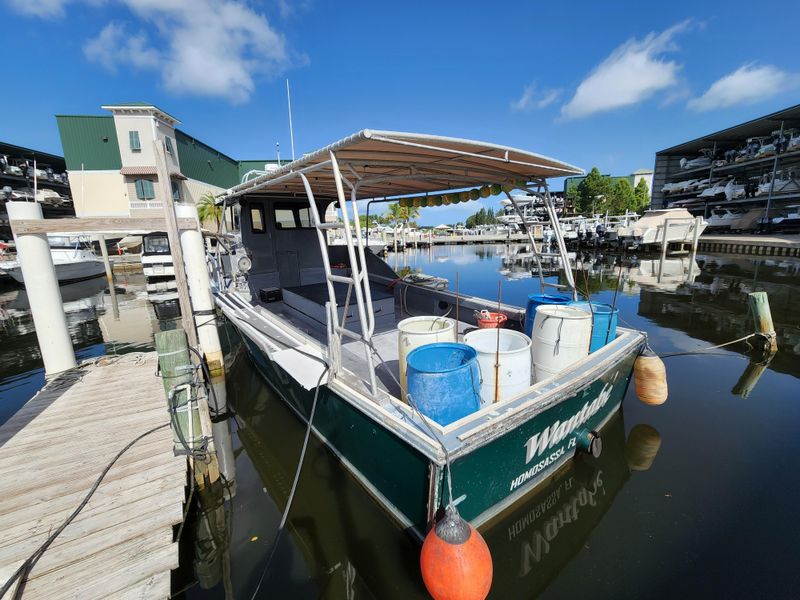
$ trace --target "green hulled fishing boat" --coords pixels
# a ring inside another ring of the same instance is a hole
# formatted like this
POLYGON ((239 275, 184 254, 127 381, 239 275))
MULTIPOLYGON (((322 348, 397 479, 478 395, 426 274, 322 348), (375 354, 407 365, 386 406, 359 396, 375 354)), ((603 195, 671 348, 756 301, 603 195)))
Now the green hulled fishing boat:
MULTIPOLYGON (((444 503, 447 464, 452 473, 452 495, 462 516, 476 526, 487 521, 536 487, 579 452, 599 452, 602 430, 619 408, 631 378, 634 361, 644 345, 643 333, 620 327, 600 347, 546 376, 541 374, 506 397, 482 403, 453 421, 441 422, 425 416, 421 397, 410 402, 400 383, 404 356, 399 347, 398 323, 412 314, 452 320, 458 338, 478 325, 476 313, 490 306, 507 317, 506 328, 523 330, 527 309, 405 280, 364 247, 357 202, 392 200, 408 206, 436 206, 504 193, 513 205, 512 190, 521 190, 542 199, 550 216, 569 293, 577 297, 555 208, 548 191, 546 178, 582 173, 577 167, 533 153, 482 142, 426 135, 365 130, 229 190, 222 200, 234 230, 228 237, 228 251, 218 263, 215 284, 216 303, 245 341, 250 357, 268 384, 306 422, 312 417, 312 431, 372 495, 401 525, 422 536, 444 503), (341 229, 346 245, 328 246, 327 233, 341 229), (320 218, 334 202, 342 219, 326 223, 320 218)), ((531 235, 530 242, 538 265, 541 255, 531 235)), ((548 285, 538 269, 542 291, 548 285)))

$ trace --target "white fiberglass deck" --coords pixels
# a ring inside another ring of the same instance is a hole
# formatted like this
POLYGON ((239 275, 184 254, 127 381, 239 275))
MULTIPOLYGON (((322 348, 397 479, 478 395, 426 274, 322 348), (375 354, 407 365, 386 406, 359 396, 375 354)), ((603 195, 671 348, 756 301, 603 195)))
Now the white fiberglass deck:
MULTIPOLYGON (((405 318, 418 315, 402 311, 399 303, 395 302, 395 319, 379 321, 372 339, 373 345, 378 355, 376 373, 382 390, 397 398, 400 398, 400 390, 395 380, 399 380, 399 353, 397 324, 405 318)), ((316 340, 323 345, 327 345, 327 336, 324 327, 310 319, 304 317, 281 301, 261 304, 258 308, 279 317, 288 324, 316 340)), ((365 381, 369 381, 368 368, 365 359, 364 345, 361 341, 344 338, 342 344, 342 366, 365 381)), ((459 334, 475 329, 472 325, 459 321, 459 334)), ((351 328, 353 324, 349 318, 345 327, 351 328)), ((447 318, 455 318, 450 313, 447 318)))

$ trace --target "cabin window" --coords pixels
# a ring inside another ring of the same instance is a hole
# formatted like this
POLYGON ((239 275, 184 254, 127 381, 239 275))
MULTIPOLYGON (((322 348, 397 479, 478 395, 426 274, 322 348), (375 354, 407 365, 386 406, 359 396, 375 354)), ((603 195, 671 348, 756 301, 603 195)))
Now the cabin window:
POLYGON ((165 144, 166 152, 171 155, 173 154, 173 147, 171 138, 167 137, 165 137, 165 144))
POLYGON ((275 206, 274 213, 276 228, 281 229, 312 228, 313 226, 311 219, 310 210, 308 207, 301 207, 297 205, 288 205, 284 204, 275 206))
POLYGON ((278 229, 292 229, 297 227, 294 211, 290 209, 275 208, 275 220, 278 229))
POLYGON ((151 235, 149 236, 145 236, 143 240, 143 249, 145 254, 169 254, 170 252, 168 237, 164 235, 151 235))
POLYGON ((130 150, 133 152, 141 152, 141 145, 138 131, 129 131, 129 140, 130 150))
POLYGON ((254 233, 261 233, 265 232, 265 227, 263 213, 263 208, 254 206, 250 208, 251 230, 254 233))
POLYGON ((139 179, 135 181, 136 194, 138 199, 143 200, 149 200, 155 198, 153 182, 149 180, 145 179, 139 179))
POLYGON ((180 185, 178 181, 173 180, 171 181, 172 197, 173 201, 179 202, 181 199, 180 185))

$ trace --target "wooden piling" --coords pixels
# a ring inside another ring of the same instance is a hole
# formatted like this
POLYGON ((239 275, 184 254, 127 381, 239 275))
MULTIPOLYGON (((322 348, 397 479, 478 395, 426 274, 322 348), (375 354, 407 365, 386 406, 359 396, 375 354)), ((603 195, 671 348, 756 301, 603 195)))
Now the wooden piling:
POLYGON ((753 292, 748 294, 748 301, 754 320, 755 331, 763 340, 770 353, 777 352, 777 341, 771 314, 768 297, 766 292, 753 292))

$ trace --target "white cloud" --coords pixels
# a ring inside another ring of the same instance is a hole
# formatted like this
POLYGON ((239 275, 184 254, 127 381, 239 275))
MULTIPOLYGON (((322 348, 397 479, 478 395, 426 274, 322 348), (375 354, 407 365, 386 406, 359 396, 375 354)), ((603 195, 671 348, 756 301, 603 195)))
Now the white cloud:
POLYGON ((111 22, 107 25, 96 38, 88 41, 84 46, 84 53, 89 60, 99 64, 114 73, 119 65, 130 65, 138 69, 153 69, 158 67, 160 59, 160 53, 150 46, 144 33, 129 35, 124 25, 111 22))
POLYGON ((706 111, 743 104, 752 104, 769 98, 780 93, 800 86, 800 74, 788 73, 770 65, 761 66, 754 63, 749 63, 715 81, 701 96, 690 99, 687 105, 690 109, 698 111, 706 111))
POLYGON ((536 86, 533 83, 524 88, 523 92, 521 97, 511 102, 510 105, 511 109, 516 112, 526 111, 534 109, 542 109, 556 101, 561 96, 561 90, 555 89, 542 90, 541 94, 537 94, 536 86))
MULTIPOLYGON (((279 74, 305 58, 293 56, 284 37, 271 24, 265 15, 253 9, 243 0, 106 0, 126 7, 153 32, 149 37, 143 33, 128 34, 129 24, 118 21, 107 24, 96 37, 86 42, 84 51, 87 58, 112 72, 126 66, 157 71, 165 88, 177 94, 190 94, 224 98, 235 104, 247 101, 254 92, 257 79, 279 74)), ((72 2, 96 5, 104 0, 11 0, 11 6, 21 13, 44 18, 64 16, 66 5, 72 2)))
POLYGON ((65 8, 70 0, 8 0, 11 8, 22 14, 43 18, 55 18, 63 16, 65 12, 65 8))
POLYGON ((653 31, 642 40, 630 39, 617 48, 602 62, 579 84, 573 97, 561 109, 561 116, 567 119, 583 118, 599 112, 608 111, 636 104, 648 99, 657 93, 672 88, 679 83, 678 74, 683 66, 674 61, 664 60, 663 55, 678 50, 672 39, 688 28, 692 21, 687 20, 673 26, 658 35, 653 31))

